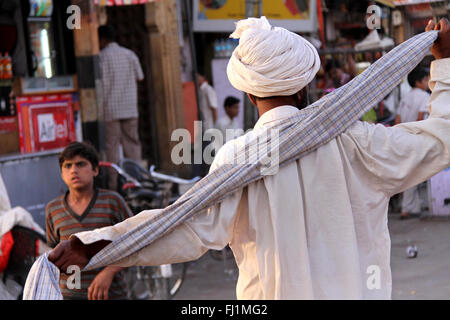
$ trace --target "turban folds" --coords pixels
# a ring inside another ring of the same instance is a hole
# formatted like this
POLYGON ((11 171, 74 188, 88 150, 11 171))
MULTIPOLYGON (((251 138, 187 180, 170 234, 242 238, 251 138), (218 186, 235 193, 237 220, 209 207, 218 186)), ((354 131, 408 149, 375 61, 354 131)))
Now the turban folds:
POLYGON ((312 44, 300 36, 283 28, 271 26, 264 16, 260 18, 250 18, 236 22, 236 29, 229 37, 239 39, 239 44, 233 52, 227 67, 227 73, 230 83, 237 89, 258 97, 283 96, 292 95, 299 91, 312 81, 320 67, 320 59, 317 51, 312 44))

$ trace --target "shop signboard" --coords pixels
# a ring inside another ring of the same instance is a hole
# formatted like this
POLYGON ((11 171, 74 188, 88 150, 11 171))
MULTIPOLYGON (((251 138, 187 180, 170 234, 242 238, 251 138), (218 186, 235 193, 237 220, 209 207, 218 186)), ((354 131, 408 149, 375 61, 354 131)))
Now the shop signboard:
POLYGON ((394 3, 395 6, 410 5, 427 3, 438 2, 443 2, 443 0, 395 0, 394 3))
MULTIPOLYGON (((317 30, 316 1, 310 0, 261 0, 261 15, 266 17, 273 26, 283 27, 294 32, 312 32, 317 30)), ((246 6, 249 1, 243 0, 194 0, 194 31, 201 32, 233 32, 235 28, 235 21, 246 18, 246 6)))
POLYGON ((62 94, 58 95, 48 95, 24 97, 17 98, 17 105, 19 117, 19 126, 20 148, 22 153, 36 152, 40 151, 57 149, 65 146, 71 142, 76 140, 72 104, 73 106, 73 94, 62 94))
POLYGON ((144 4, 150 2, 154 2, 158 0, 95 0, 95 3, 98 5, 104 6, 123 5, 129 5, 144 4))
POLYGON ((30 0, 30 12, 29 16, 32 17, 49 17, 52 15, 53 9, 53 5, 52 0, 30 0))

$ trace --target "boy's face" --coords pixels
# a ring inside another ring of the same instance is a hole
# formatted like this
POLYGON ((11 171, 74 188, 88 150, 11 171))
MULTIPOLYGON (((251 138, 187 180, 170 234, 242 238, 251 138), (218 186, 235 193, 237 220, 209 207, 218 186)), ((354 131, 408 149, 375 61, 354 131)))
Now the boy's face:
POLYGON ((92 165, 87 159, 77 155, 72 159, 68 159, 63 162, 61 169, 61 174, 63 180, 70 189, 82 190, 91 187, 93 184, 94 177, 98 176, 98 167, 93 169, 92 165))
POLYGON ((429 80, 429 76, 424 77, 421 81, 416 81, 416 87, 417 87, 425 91, 427 91, 429 88, 429 84, 428 86, 429 80))

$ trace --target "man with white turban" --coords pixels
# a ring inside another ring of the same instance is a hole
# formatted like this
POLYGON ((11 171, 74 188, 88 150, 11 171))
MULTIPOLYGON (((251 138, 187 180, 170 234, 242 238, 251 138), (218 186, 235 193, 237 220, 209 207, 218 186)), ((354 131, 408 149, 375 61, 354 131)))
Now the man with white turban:
MULTIPOLYGON (((141 265, 157 265, 197 259, 209 249, 221 249, 229 243, 240 271, 237 287, 237 299, 387 299, 391 298, 390 239, 387 224, 387 211, 390 196, 418 183, 450 165, 450 26, 447 20, 441 20, 436 30, 440 29, 438 40, 434 45, 432 51, 437 60, 432 63, 430 87, 434 89, 429 104, 431 114, 427 120, 402 124, 392 128, 360 122, 353 123, 342 133, 303 156, 295 158, 278 169, 239 189, 219 203, 181 223, 152 242, 114 264, 122 266, 141 265)), ((238 89, 246 92, 258 109, 260 117, 253 131, 226 143, 219 151, 211 167, 211 179, 219 179, 215 172, 227 177, 224 185, 234 181, 223 170, 235 154, 247 154, 247 141, 267 129, 274 128, 281 123, 292 123, 296 126, 302 126, 300 122, 291 122, 296 116, 306 122, 318 107, 314 105, 299 111, 305 100, 304 89, 314 77, 320 66, 318 54, 312 45, 301 37, 284 29, 271 26, 265 18, 239 21, 232 37, 241 39, 229 62, 227 73, 231 83, 238 89)), ((78 234, 49 255, 49 260, 64 272, 70 262, 85 266, 91 257, 95 261, 94 254, 111 241, 124 250, 131 246, 138 246, 146 240, 137 236, 143 228, 159 228, 157 223, 143 226, 142 222, 157 217, 159 212, 172 214, 164 209, 145 211, 113 227, 78 234)), ((376 64, 391 76, 401 66, 396 57, 390 57, 386 65, 376 64)), ((362 90, 361 85, 367 85, 362 79, 350 83, 342 90, 362 90)), ((320 127, 305 127, 304 137, 320 132, 320 127)), ((359 96, 358 101, 351 101, 352 94, 347 92, 351 103, 364 103, 364 97, 359 96)), ((339 114, 339 106, 334 104, 331 112, 339 114)), ((344 93, 338 90, 325 99, 344 93)), ((385 85, 375 80, 377 90, 385 85)), ((327 122, 334 114, 329 114, 321 122, 327 122)), ((188 203, 188 197, 176 202, 188 203)), ((431 21, 427 29, 434 29, 431 21)), ((238 170, 246 170, 238 165, 238 170)))

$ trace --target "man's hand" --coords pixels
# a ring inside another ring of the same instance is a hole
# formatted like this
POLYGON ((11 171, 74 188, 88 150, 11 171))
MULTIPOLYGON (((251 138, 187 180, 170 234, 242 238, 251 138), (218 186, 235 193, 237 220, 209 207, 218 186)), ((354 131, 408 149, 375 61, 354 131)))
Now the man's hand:
POLYGON ((115 274, 115 270, 110 267, 107 267, 101 271, 94 279, 90 285, 88 289, 88 300, 108 300, 109 298, 108 293, 115 274))
POLYGON ((438 59, 450 58, 450 23, 446 18, 442 18, 436 26, 432 20, 430 20, 425 30, 427 31, 436 30, 440 31, 437 39, 431 49, 433 56, 438 59))
POLYGON ((80 267, 80 269, 84 268, 92 257, 99 251, 111 242, 110 241, 102 240, 89 245, 84 245, 77 237, 72 237, 68 240, 63 241, 56 246, 50 253, 48 257, 48 260, 57 266, 61 272, 66 273, 67 269, 70 265, 76 265, 80 267))

